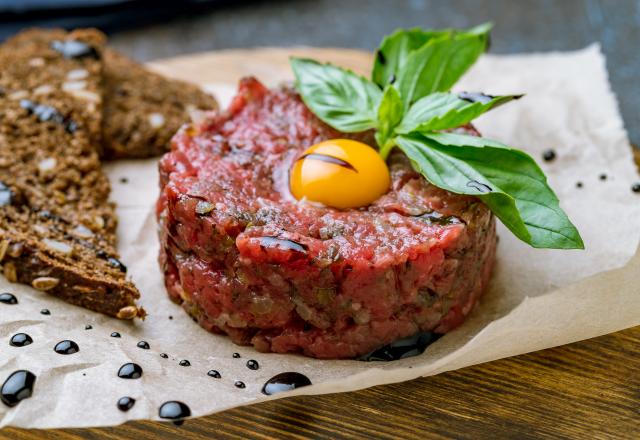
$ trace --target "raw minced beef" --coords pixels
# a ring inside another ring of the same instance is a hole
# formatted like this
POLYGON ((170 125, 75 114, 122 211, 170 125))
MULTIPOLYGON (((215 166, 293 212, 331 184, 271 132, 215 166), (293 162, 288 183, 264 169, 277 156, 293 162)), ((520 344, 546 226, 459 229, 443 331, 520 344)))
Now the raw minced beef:
MULTIPOLYGON (((293 89, 286 87, 270 90, 251 77, 241 81, 239 92, 225 113, 211 114, 202 121, 183 127, 173 139, 172 150, 160 162, 161 195, 157 206, 161 243, 160 259, 170 297, 181 304, 207 330, 228 334, 235 343, 255 346, 259 351, 296 352, 319 358, 352 358, 419 331, 448 332, 463 322, 487 285, 494 259, 496 242, 494 217, 477 198, 453 194, 431 185, 415 172, 403 154, 393 154, 389 161, 392 180, 391 190, 369 207, 343 211, 296 201, 288 192, 287 177, 292 163, 308 147, 326 139, 352 137, 373 145, 371 132, 351 136, 339 133, 319 120, 307 109, 293 89)), ((471 126, 464 131, 477 134, 471 126)))

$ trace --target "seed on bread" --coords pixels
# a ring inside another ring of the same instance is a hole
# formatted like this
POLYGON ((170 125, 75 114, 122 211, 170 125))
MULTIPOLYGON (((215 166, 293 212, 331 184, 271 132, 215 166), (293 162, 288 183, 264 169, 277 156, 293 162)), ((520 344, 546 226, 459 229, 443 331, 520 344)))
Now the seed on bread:
POLYGON ((39 277, 34 279, 31 283, 33 288, 38 290, 45 291, 52 289, 57 286, 60 282, 59 278, 51 277, 39 277))

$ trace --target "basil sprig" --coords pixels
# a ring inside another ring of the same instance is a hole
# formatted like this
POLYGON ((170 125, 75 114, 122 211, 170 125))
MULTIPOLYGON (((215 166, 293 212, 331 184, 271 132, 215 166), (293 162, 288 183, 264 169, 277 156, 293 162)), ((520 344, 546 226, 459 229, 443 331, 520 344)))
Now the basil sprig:
POLYGON ((449 90, 487 48, 491 25, 485 24, 468 30, 399 30, 384 38, 377 52, 370 80, 345 69, 307 59, 292 58, 291 63, 296 79, 296 87, 306 105, 324 122, 343 132, 375 131, 375 138, 384 159, 395 146, 403 151, 410 159, 415 169, 434 185, 455 193, 478 196, 515 236, 536 248, 582 249, 584 245, 578 231, 560 207, 558 199, 548 184, 545 175, 532 158, 524 152, 485 138, 445 132, 467 124, 479 116, 522 95, 491 96, 480 93, 454 93, 449 90))

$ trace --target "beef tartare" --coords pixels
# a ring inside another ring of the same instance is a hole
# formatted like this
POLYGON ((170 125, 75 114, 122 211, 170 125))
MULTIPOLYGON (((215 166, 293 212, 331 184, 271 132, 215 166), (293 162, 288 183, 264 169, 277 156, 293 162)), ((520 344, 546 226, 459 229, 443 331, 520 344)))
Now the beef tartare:
MULTIPOLYGON (((268 89, 252 77, 242 80, 239 91, 226 112, 210 115, 202 121, 185 126, 174 137, 171 150, 160 162, 161 195, 157 207, 161 248, 160 260, 170 298, 181 305, 207 330, 227 334, 237 344, 252 345, 261 352, 295 352, 319 358, 353 358, 420 331, 448 332, 463 322, 486 287, 493 264, 496 244, 494 216, 476 197, 453 194, 432 185, 413 169, 405 154, 392 153, 388 160, 391 179, 390 191, 365 208, 340 210, 294 199, 288 188, 289 169, 307 147, 331 138, 353 138, 374 146, 373 134, 344 135, 322 122, 307 108, 292 88, 268 89)), ((467 134, 477 134, 471 126, 461 129, 467 134)))

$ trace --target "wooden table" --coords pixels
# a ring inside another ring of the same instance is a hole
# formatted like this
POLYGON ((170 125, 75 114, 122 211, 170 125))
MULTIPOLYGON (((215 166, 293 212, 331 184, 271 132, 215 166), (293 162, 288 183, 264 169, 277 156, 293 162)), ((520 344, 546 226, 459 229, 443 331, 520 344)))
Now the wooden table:
MULTIPOLYGON (((73 429, 44 431, 7 428, 0 431, 0 440, 129 438, 142 439, 202 439, 221 438, 236 439, 303 438, 336 439, 383 438, 447 438, 480 439, 484 438, 527 439, 552 438, 640 439, 640 326, 628 330, 586 341, 472 367, 432 377, 350 393, 310 397, 296 397, 241 408, 187 422, 181 427, 155 422, 131 422, 119 427, 94 429, 73 429)), ((333 55, 339 64, 358 68, 369 54, 342 51, 333 55)), ((260 56, 253 54, 251 66, 231 62, 239 57, 231 52, 227 65, 240 71, 260 65, 260 56)), ((193 71, 178 69, 182 75, 195 78, 200 67, 194 64, 193 71)), ((325 52, 318 51, 317 58, 324 58, 325 52)))
POLYGON ((0 440, 133 438, 138 439, 259 439, 282 438, 352 439, 371 438, 397 439, 401 438, 514 439, 566 438, 585 439, 640 439, 640 326, 625 331, 582 342, 476 366, 427 378, 350 393, 310 397, 303 396, 258 404, 187 422, 179 428, 168 423, 135 422, 112 428, 41 431, 8 428, 0 431, 0 440))

